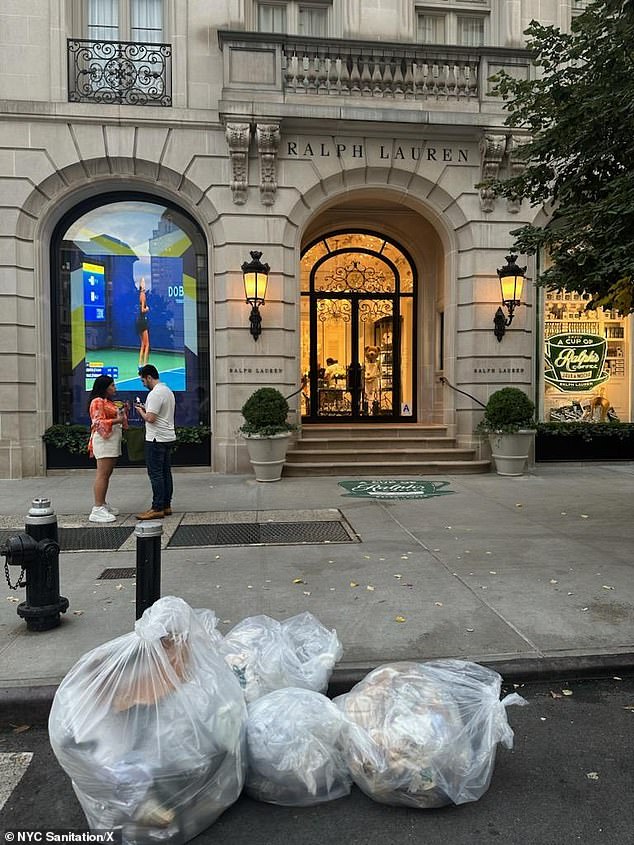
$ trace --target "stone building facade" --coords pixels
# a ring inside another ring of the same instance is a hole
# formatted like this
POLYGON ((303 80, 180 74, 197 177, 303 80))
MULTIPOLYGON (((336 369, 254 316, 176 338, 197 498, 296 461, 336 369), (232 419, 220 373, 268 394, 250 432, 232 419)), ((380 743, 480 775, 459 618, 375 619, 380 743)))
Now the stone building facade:
POLYGON ((270 385, 290 396, 295 420, 328 420, 334 413, 318 396, 327 358, 343 357, 341 378, 352 364, 363 369, 367 347, 378 347, 384 383, 348 406, 349 416, 372 424, 378 415, 401 422, 444 423, 461 443, 470 443, 480 412, 472 400, 441 383, 440 377, 482 401, 500 385, 514 384, 536 397, 540 388, 540 320, 530 260, 522 303, 501 343, 493 334, 493 317, 500 303, 497 272, 512 242, 509 231, 540 216, 541 210, 493 197, 476 187, 482 178, 512 172, 518 165, 513 153, 524 139, 504 129, 502 104, 491 94, 490 76, 502 68, 525 77, 533 73, 521 34, 533 16, 566 29, 579 4, 552 0, 306 0, 220 0, 4 0, 0 19, 0 478, 35 476, 47 471, 41 435, 52 423, 81 422, 88 381, 105 366, 135 394, 133 374, 125 381, 122 361, 136 369, 134 313, 142 281, 149 291, 150 324, 161 370, 173 371, 186 425, 206 421, 213 427, 211 469, 224 473, 241 472, 248 464, 239 432, 241 405, 255 388, 270 385), (270 269, 260 338, 252 338, 240 267, 258 250, 270 269), (399 390, 388 395, 385 376, 396 365, 399 390), (394 360, 384 351, 398 339, 394 360), (166 326, 157 327, 152 314, 161 314, 166 326), (120 359, 107 356, 118 343, 120 359))

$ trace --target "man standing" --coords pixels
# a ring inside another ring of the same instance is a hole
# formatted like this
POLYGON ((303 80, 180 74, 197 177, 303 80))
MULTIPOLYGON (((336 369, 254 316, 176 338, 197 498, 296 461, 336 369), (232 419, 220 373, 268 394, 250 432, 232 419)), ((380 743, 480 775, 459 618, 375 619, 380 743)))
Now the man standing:
POLYGON ((160 381, 157 369, 153 365, 147 364, 139 369, 139 374, 144 386, 149 390, 145 405, 138 403, 135 407, 145 423, 145 459, 153 494, 151 509, 137 515, 137 519, 144 520, 161 518, 172 513, 171 504, 173 485, 170 451, 176 440, 174 424, 175 402, 174 394, 167 385, 160 381))

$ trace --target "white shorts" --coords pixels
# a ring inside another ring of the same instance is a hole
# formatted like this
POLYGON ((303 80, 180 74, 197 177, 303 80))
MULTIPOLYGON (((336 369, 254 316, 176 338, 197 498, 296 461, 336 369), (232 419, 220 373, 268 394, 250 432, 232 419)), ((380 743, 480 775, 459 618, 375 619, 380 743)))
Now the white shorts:
POLYGON ((92 442, 93 452, 95 459, 106 458, 118 458, 121 454, 122 428, 119 424, 112 427, 112 435, 108 438, 103 438, 98 432, 94 432, 92 442))

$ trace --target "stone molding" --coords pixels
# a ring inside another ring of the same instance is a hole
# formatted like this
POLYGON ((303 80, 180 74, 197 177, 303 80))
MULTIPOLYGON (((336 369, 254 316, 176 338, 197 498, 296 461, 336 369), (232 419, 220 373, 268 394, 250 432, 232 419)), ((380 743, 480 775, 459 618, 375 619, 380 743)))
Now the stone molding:
POLYGON ((231 180, 230 185, 233 197, 233 202, 238 205, 244 205, 247 199, 248 179, 248 164, 250 140, 250 123, 227 123, 225 135, 229 149, 231 168, 231 180))
MULTIPOLYGON (((489 131, 484 132, 480 141, 481 161, 481 181, 496 179, 499 177, 500 169, 506 150, 507 138, 505 134, 489 131)), ((488 213, 493 212, 496 196, 495 191, 490 187, 480 187, 480 203, 483 212, 488 213)))
POLYGON ((260 161, 260 198, 263 205, 272 206, 275 202, 277 190, 277 155, 281 138, 280 127, 279 123, 256 124, 256 137, 258 153, 260 161))
MULTIPOLYGON (((506 153, 508 157, 509 176, 513 178, 522 174, 526 167, 526 161, 517 157, 522 146, 528 142, 528 138, 524 136, 520 137, 512 135, 508 137, 506 147, 506 153)), ((507 209, 509 213, 514 214, 519 213, 521 205, 521 197, 509 197, 507 200, 507 209)))

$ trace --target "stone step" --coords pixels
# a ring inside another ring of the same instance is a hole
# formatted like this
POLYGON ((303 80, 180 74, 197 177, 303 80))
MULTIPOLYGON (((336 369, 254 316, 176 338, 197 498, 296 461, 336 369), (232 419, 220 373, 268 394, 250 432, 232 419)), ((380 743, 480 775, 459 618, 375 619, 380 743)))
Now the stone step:
POLYGON ((446 449, 455 448, 455 439, 450 437, 428 437, 424 436, 403 438, 393 437, 367 437, 359 436, 354 439, 350 437, 338 437, 334 434, 327 440, 310 436, 303 437, 294 444, 293 450, 334 449, 342 449, 360 451, 403 449, 418 449, 435 448, 446 449))
POLYGON ((344 476, 349 475, 355 477, 361 476, 410 475, 444 475, 486 473, 490 471, 490 461, 411 461, 403 464, 391 462, 361 462, 301 463, 287 462, 284 467, 283 476, 288 477, 327 476, 344 476))
POLYGON ((300 463, 329 463, 333 462, 344 463, 365 463, 387 461, 394 463, 416 461, 420 462, 439 461, 465 461, 474 460, 476 450, 467 448, 462 449, 454 448, 445 449, 439 448, 419 449, 370 449, 366 448, 354 449, 335 448, 330 443, 328 448, 316 449, 289 449, 287 453, 287 462, 300 463))
POLYGON ((434 437, 447 437, 447 427, 442 425, 395 424, 350 424, 306 424, 302 426, 301 438, 337 439, 366 437, 385 438, 434 437))

